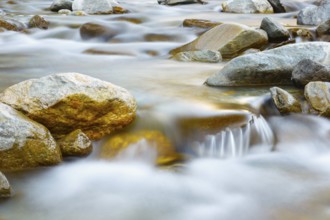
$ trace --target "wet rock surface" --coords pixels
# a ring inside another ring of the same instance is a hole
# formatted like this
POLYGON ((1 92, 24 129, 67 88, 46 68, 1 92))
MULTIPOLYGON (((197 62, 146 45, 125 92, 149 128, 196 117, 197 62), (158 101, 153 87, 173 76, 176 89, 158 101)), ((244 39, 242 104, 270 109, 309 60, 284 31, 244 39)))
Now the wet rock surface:
POLYGON ((296 86, 304 86, 310 82, 315 81, 322 81, 329 82, 330 80, 330 66, 324 65, 321 64, 310 59, 307 59, 300 61, 295 67, 292 73, 292 80, 296 86))
POLYGON ((117 28, 113 28, 100 23, 85 23, 87 24, 83 24, 80 28, 80 35, 83 40, 98 39, 100 39, 106 41, 120 33, 120 30, 117 28))
POLYGON ((28 27, 31 28, 48 29, 49 23, 49 22, 45 20, 42 16, 36 15, 34 16, 29 20, 28 27))
POLYGON ((84 75, 76 73, 60 73, 47 76, 37 79, 28 80, 12 86, 6 89, 0 96, 0 101, 5 103, 24 113, 31 118, 46 126, 56 138, 60 138, 77 129, 81 129, 88 137, 94 140, 99 139, 105 135, 123 127, 130 123, 135 118, 136 102, 132 95, 126 90, 113 84, 84 75))
POLYGON ((299 102, 295 97, 285 90, 278 87, 272 87, 270 90, 272 98, 273 101, 280 113, 284 114, 293 113, 299 113, 302 111, 301 106, 299 102))
POLYGON ((92 151, 93 148, 91 140, 79 129, 72 132, 63 138, 57 141, 58 144, 61 150, 63 156, 85 156, 89 155, 92 151))
POLYGON ((223 58, 231 58, 237 56, 241 52, 247 49, 252 48, 258 48, 264 45, 268 42, 267 34, 262 30, 254 29, 244 25, 234 24, 223 24, 218 26, 217 26, 206 32, 199 37, 193 41, 181 47, 172 50, 170 53, 174 54, 185 51, 203 50, 205 49, 212 50, 216 50, 220 52, 223 58))
POLYGON ((290 35, 289 31, 285 28, 278 22, 274 19, 269 17, 265 17, 262 21, 260 28, 264 30, 267 33, 269 41, 272 42, 277 42, 284 41, 288 39, 289 39, 290 35))
POLYGON ((14 109, 7 105, 0 103, 0 170, 12 170, 37 167, 42 166, 54 165, 61 162, 61 153, 55 141, 49 131, 45 127, 38 123, 33 121, 14 109))
POLYGON ((292 72, 295 66, 303 59, 311 59, 324 64, 330 63, 330 43, 322 42, 311 42, 309 43, 300 43, 283 46, 278 48, 257 53, 245 55, 232 60, 217 73, 208 78, 206 82, 208 85, 215 86, 241 86, 264 85, 290 84, 292 72))
POLYGON ((237 13, 247 13, 245 14, 254 13, 274 13, 273 8, 270 3, 266 0, 229 0, 221 4, 224 12, 237 13))

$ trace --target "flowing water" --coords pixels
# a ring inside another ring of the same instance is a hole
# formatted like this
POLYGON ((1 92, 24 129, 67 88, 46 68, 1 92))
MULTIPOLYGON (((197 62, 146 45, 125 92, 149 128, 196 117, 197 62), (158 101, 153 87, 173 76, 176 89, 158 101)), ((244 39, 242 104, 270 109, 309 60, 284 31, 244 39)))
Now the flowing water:
MULTIPOLYGON (((226 64, 180 63, 168 59, 168 51, 195 38, 200 30, 182 27, 182 21, 186 18, 206 19, 223 22, 236 22, 257 27, 265 15, 243 15, 219 13, 221 1, 210 0, 206 5, 195 4, 170 7, 158 5, 156 0, 120 0, 119 4, 132 12, 124 15, 64 16, 44 10, 52 3, 48 0, 0 1, 0 7, 6 10, 8 15, 25 22, 34 14, 43 15, 50 23, 49 30, 32 30, 28 33, 6 32, 0 33, 0 91, 23 80, 60 72, 78 72, 102 79, 126 88, 137 98, 138 112, 136 122, 122 132, 145 129, 160 130, 170 139, 179 152, 189 155, 189 160, 172 168, 160 168, 153 165, 156 156, 147 140, 142 140, 118 158, 108 161, 99 159, 99 149, 107 140, 96 142, 93 154, 87 158, 65 161, 59 166, 6 174, 16 192, 16 197, 0 202, 0 220, 69 220, 73 219, 88 220, 112 219, 117 220, 160 220, 164 219, 217 220, 326 220, 330 219, 330 153, 329 149, 330 133, 330 124, 328 120, 312 116, 297 115, 284 117, 274 116, 263 119, 261 105, 268 93, 268 88, 214 88, 203 85, 207 77, 220 70, 226 64), (97 22, 111 27, 119 32, 114 38, 106 41, 102 39, 82 40, 79 33, 79 26, 88 22, 97 22), (151 34, 166 35, 162 40, 146 38, 151 34), (148 153, 136 156, 133 150, 142 148, 148 153)), ((283 1, 291 11, 287 13, 268 15, 289 26, 296 26, 294 16, 300 8, 310 5, 312 1, 283 1)))

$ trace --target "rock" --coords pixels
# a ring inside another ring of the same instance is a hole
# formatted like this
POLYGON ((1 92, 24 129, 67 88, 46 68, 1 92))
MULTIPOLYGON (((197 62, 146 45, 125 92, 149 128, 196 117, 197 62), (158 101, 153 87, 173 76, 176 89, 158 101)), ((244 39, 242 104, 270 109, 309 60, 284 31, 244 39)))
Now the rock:
POLYGON ((185 4, 189 4, 198 3, 202 4, 206 3, 201 0, 157 0, 158 2, 158 4, 163 5, 174 5, 185 4))
POLYGON ((163 42, 174 41, 174 43, 177 39, 176 36, 171 35, 169 34, 153 33, 149 33, 144 35, 144 40, 150 42, 163 42))
POLYGON ((124 14, 129 13, 129 11, 119 6, 114 6, 112 7, 113 9, 113 14, 124 14))
POLYGON ((298 38, 298 41, 302 42, 302 41, 304 42, 309 41, 313 41, 315 40, 314 36, 315 34, 310 30, 303 28, 290 28, 288 31, 290 32, 291 36, 295 37, 293 38, 298 38))
POLYGON ((85 156, 89 155, 92 151, 93 145, 92 147, 92 143, 88 137, 79 129, 72 132, 57 142, 61 150, 63 156, 85 156))
POLYGON ((29 28, 35 28, 44 29, 48 29, 49 23, 49 22, 45 20, 42 16, 36 15, 32 17, 29 22, 28 25, 29 28))
POLYGON ((143 157, 142 159, 146 159, 144 157, 150 157, 155 150, 156 155, 154 155, 156 158, 156 164, 161 165, 165 165, 173 163, 177 161, 182 160, 182 156, 178 154, 168 138, 158 131, 146 130, 128 133, 116 135, 112 137, 102 146, 101 153, 101 158, 107 158, 111 159, 117 157, 131 157, 135 158, 139 157, 143 157))
POLYGON ((0 170, 6 170, 30 168, 57 164, 61 162, 61 155, 60 150, 55 141, 50 133, 45 127, 38 123, 33 121, 19 112, 7 105, 0 103, 0 170))
POLYGON ((322 42, 310 42, 306 43, 300 43, 288 45, 258 53, 241 56, 234 59, 228 63, 217 73, 208 78, 206 82, 208 85, 215 86, 241 86, 264 85, 285 84, 289 84, 291 80, 291 75, 294 68, 301 60, 309 58, 318 62, 325 64, 330 63, 330 43, 322 42))
POLYGON ((330 35, 330 19, 322 23, 317 27, 316 32, 319 37, 325 35, 330 35))
POLYGON ((322 115, 326 116, 330 116, 330 92, 329 94, 330 87, 330 83, 326 82, 309 82, 305 87, 304 93, 305 97, 309 103, 312 108, 317 111, 322 115))
POLYGON ((244 25, 236 24, 222 24, 211 29, 203 34, 192 42, 170 51, 171 54, 174 55, 180 52, 188 51, 203 50, 207 49, 212 50, 216 50, 220 52, 223 58, 231 58, 236 56, 240 53, 247 49, 252 48, 259 48, 264 45, 268 42, 267 34, 262 30, 254 29, 244 25))
POLYGON ((107 82, 77 73, 59 73, 36 79, 27 80, 7 88, 0 96, 0 101, 5 103, 24 113, 29 117, 41 123, 47 127, 57 139, 65 136, 76 129, 81 129, 90 139, 94 140, 99 139, 115 130, 122 128, 132 122, 135 116, 136 108, 136 102, 132 95, 126 90, 120 87, 107 82))
POLYGON ((266 0, 229 0, 222 3, 222 7, 224 12, 237 13, 249 14, 252 13, 274 13, 273 8, 270 3, 266 0))
POLYGON ((56 12, 60 11, 61 10, 66 9, 72 11, 72 4, 73 4, 72 0, 54 0, 51 6, 50 5, 50 10, 56 12))
POLYGON ((271 5, 273 7, 273 11, 276 13, 285 13, 286 11, 284 7, 280 1, 281 0, 268 0, 268 1, 271 5))
POLYGON ((72 11, 68 9, 62 9, 58 11, 58 14, 68 15, 72 14, 72 11))
POLYGON ((310 82, 315 81, 324 81, 329 82, 330 80, 330 67, 328 66, 323 65, 310 59, 304 59, 299 62, 294 68, 293 72, 292 73, 292 80, 296 86, 304 86, 310 82))
POLYGON ((180 61, 187 62, 191 62, 195 61, 200 62, 217 63, 221 61, 222 59, 221 53, 217 51, 207 50, 203 50, 199 51, 190 51, 180 52, 173 57, 173 59, 180 61))
POLYGON ((198 19, 185 19, 183 22, 183 27, 195 27, 199 28, 210 29, 216 26, 223 24, 224 23, 218 22, 213 22, 208 20, 198 19))
POLYGON ((295 97, 288 92, 278 87, 272 87, 270 90, 273 101, 275 104, 280 113, 284 114, 293 113, 299 113, 302 111, 301 106, 299 102, 295 97))
POLYGON ((322 0, 319 6, 310 6, 301 10, 298 14, 297 19, 297 24, 304 25, 318 25, 330 19, 330 0, 322 0))
POLYGON ((0 18, 0 27, 1 27, 7 30, 12 31, 22 31, 27 28, 26 27, 23 23, 22 23, 16 20, 7 18, 0 18))
POLYGON ((288 30, 284 28, 281 24, 272 18, 268 17, 264 17, 266 18, 263 18, 260 28, 264 30, 267 33, 269 41, 272 42, 277 42, 284 41, 288 39, 289 39, 290 35, 288 30))
POLYGON ((72 6, 73 11, 83 11, 89 14, 111 14, 113 10, 111 5, 110 0, 74 0, 72 6))
POLYGON ((246 50, 240 55, 252 54, 253 53, 257 53, 261 51, 258 49, 251 48, 251 49, 246 50))
POLYGON ((0 172, 0 199, 3 198, 7 198, 12 196, 13 194, 12 189, 7 179, 4 175, 4 174, 0 172))
POLYGON ((76 16, 87 16, 88 14, 86 12, 82 11, 75 11, 71 12, 71 15, 76 16))
POLYGON ((94 23, 85 23, 87 24, 83 24, 80 28, 80 34, 82 39, 84 40, 88 40, 98 38, 103 40, 106 41, 113 37, 119 33, 119 30, 109 27, 111 26, 106 26, 102 24, 94 23))

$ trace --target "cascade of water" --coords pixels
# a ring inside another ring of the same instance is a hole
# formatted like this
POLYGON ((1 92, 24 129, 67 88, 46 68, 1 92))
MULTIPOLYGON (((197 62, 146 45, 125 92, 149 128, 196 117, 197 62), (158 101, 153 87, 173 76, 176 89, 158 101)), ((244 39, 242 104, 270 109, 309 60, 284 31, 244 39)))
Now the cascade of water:
POLYGON ((247 154, 252 147, 258 145, 262 151, 269 151, 272 149, 274 142, 274 136, 272 131, 266 120, 261 116, 252 116, 251 120, 244 127, 232 128, 227 128, 221 131, 214 135, 208 135, 200 142, 194 142, 193 147, 197 156, 202 157, 213 157, 220 158, 237 157, 241 157, 247 154), (252 137, 254 141, 251 141, 252 137))

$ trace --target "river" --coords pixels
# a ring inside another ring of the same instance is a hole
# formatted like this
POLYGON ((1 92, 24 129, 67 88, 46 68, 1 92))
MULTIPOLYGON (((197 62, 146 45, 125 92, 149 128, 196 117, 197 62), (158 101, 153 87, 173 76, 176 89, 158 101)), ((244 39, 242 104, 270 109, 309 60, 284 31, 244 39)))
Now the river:
MULTIPOLYGON (((156 220, 220 220, 326 220, 330 219, 329 203, 330 199, 330 124, 328 120, 320 117, 303 115, 281 116, 264 110, 263 106, 269 94, 269 87, 245 88, 219 88, 204 86, 205 80, 224 66, 226 62, 215 64, 177 62, 169 59, 168 51, 196 38, 198 30, 182 27, 182 21, 187 18, 204 19, 222 22, 234 22, 258 27, 265 14, 239 14, 219 13, 221 1, 211 0, 205 5, 195 4, 169 7, 158 5, 156 0, 120 0, 119 4, 132 13, 120 15, 65 16, 45 10, 52 4, 51 0, 0 1, 0 8, 5 9, 8 15, 23 21, 36 14, 42 15, 51 24, 48 30, 31 30, 29 34, 7 31, 0 34, 0 92, 9 86, 24 80, 61 72, 76 72, 89 75, 116 84, 129 90, 136 98, 138 105, 137 119, 133 125, 123 131, 127 133, 141 129, 154 129, 163 131, 181 152, 190 154, 190 160, 171 168, 160 168, 153 165, 148 158, 129 158, 108 161, 99 159, 99 149, 111 136, 94 143, 94 152, 87 158, 66 160, 59 166, 17 172, 5 173, 15 191, 15 198, 0 201, 0 220, 67 220, 71 219, 92 220, 156 220), (78 28, 86 22, 97 22, 109 25, 121 32, 110 40, 82 40, 78 28), (178 124, 183 120, 191 121, 196 119, 212 124, 210 129, 194 127, 194 133, 187 135, 178 124), (169 38, 162 41, 145 40, 148 34, 163 34, 169 38), (136 19, 138 24, 126 21, 136 19), (92 54, 87 52, 91 50, 100 52, 92 54)), ((312 1, 283 1, 291 12, 268 15, 288 26, 297 26, 294 14, 312 1)), ((298 91, 288 85, 289 90, 298 91)))

